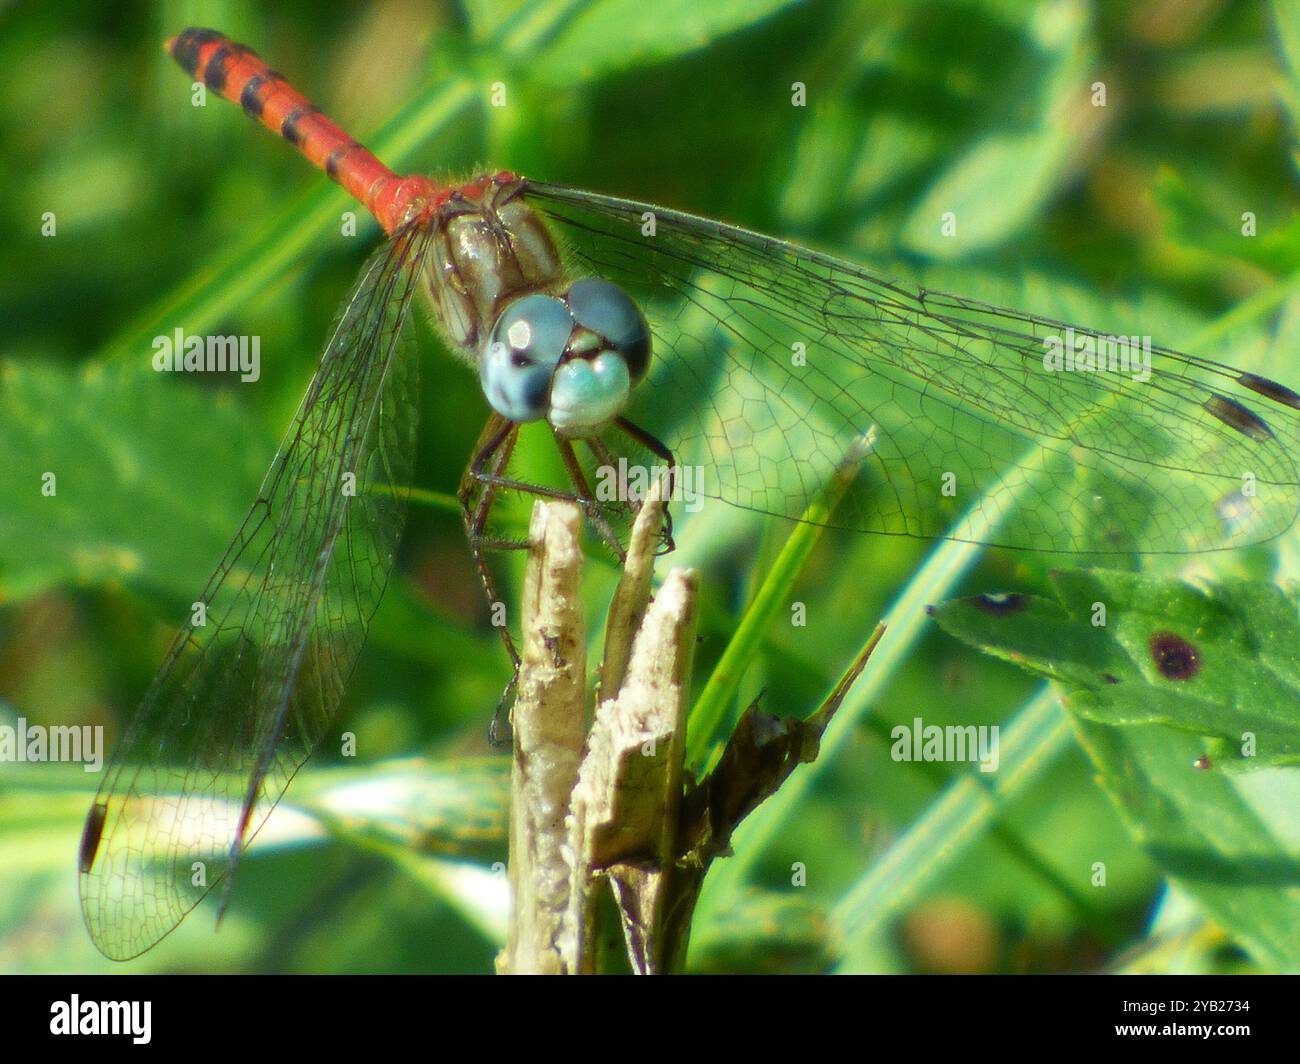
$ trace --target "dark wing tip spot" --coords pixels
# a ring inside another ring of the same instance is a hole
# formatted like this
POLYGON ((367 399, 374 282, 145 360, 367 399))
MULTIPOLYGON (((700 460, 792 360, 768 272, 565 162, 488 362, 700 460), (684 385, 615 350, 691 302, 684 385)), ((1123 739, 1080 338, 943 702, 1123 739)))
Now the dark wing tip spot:
POLYGON ((1233 399, 1213 392, 1203 405, 1204 409, 1230 427, 1259 442, 1265 442, 1272 439, 1274 435, 1266 422, 1248 408, 1233 399))
POLYGON ((1160 632, 1151 637, 1149 647, 1152 658, 1159 672, 1167 679, 1179 681, 1189 680, 1199 673, 1201 666, 1201 660, 1196 647, 1181 636, 1171 632, 1160 632))
POLYGON ((1245 387, 1279 403, 1295 409, 1300 409, 1300 394, 1285 386, 1268 378, 1250 373, 1241 373, 1238 378, 1238 383, 1245 387))
POLYGON ((100 844, 107 814, 107 807, 103 802, 97 801, 88 814, 81 841, 79 855, 79 869, 82 874, 87 874, 93 866, 100 844))

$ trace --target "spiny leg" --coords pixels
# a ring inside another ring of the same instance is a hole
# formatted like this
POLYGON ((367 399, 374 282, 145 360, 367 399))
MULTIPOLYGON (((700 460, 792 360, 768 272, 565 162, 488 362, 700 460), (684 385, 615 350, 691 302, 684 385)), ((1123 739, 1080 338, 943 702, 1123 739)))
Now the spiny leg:
POLYGON ((652 434, 624 417, 618 417, 614 423, 624 434, 658 457, 665 461, 667 472, 667 483, 665 487, 664 525, 662 535, 662 546, 659 554, 668 554, 676 548, 673 538, 673 523, 671 511, 671 504, 680 474, 674 454, 665 444, 652 434))
MULTIPOLYGON (((494 481, 508 462, 517 440, 518 425, 492 413, 479 437, 474 454, 462 477, 458 492, 467 538, 491 615, 495 614, 500 600, 495 580, 487 561, 487 551, 491 549, 525 549, 528 543, 494 539, 484 535, 495 494, 500 486, 494 481), (474 500, 476 488, 480 494, 474 500)), ((495 625, 511 662, 512 673, 495 710, 489 729, 489 741, 493 746, 502 745, 508 737, 509 705, 517 685, 521 657, 507 624, 495 625)))
POLYGON ((585 513, 602 538, 618 558, 620 565, 626 563, 626 551, 609 524, 596 501, 569 439, 555 433, 555 440, 568 474, 577 492, 585 513))
MULTIPOLYGON (((621 562, 625 561, 626 553, 594 497, 570 440, 553 434, 576 494, 516 480, 504 475, 517 442, 519 425, 493 412, 486 423, 457 491, 467 537, 490 611, 495 614, 501 599, 487 557, 488 551, 528 549, 528 541, 502 538, 486 534, 491 508, 499 492, 512 490, 549 498, 577 502, 621 562)), ((521 655, 507 624, 496 625, 512 666, 512 675, 500 699, 489 730, 489 742, 498 746, 508 738, 509 704, 517 686, 521 655)), ((668 473, 666 504, 671 498, 679 471, 673 453, 654 436, 622 417, 614 423, 630 438, 666 462, 668 473)), ((612 468, 616 464, 614 456, 604 442, 594 437, 585 440, 597 459, 612 468)), ((666 505, 662 553, 673 550, 671 514, 666 505)))
MULTIPOLYGON (((608 469, 612 470, 617 468, 617 458, 600 437, 593 436, 582 439, 592 453, 597 463, 608 469)), ((639 503, 634 505, 627 499, 618 499, 612 504, 618 507, 621 513, 630 520, 634 518, 639 509, 639 503)))
MULTIPOLYGON (((577 486, 582 495, 519 481, 504 475, 517 440, 519 425, 494 413, 488 419, 476 445, 474 453, 462 477, 458 494, 468 541, 491 614, 496 614, 501 599, 487 557, 489 550, 527 550, 528 539, 509 539, 488 535, 487 530, 491 508, 500 491, 517 491, 533 495, 578 503, 598 527, 602 527, 622 558, 622 549, 599 513, 593 513, 594 502, 570 448, 566 463, 573 459, 569 474, 577 473, 577 486)), ((489 730, 489 742, 499 746, 508 740, 508 720, 510 704, 517 685, 521 656, 507 624, 495 624, 511 662, 512 674, 494 713, 489 730)))
MULTIPOLYGON (((572 502, 584 506, 592 501, 573 492, 555 489, 490 472, 483 471, 469 475, 478 483, 503 491, 515 491, 544 498, 572 502)), ((506 540, 486 540, 493 544, 499 542, 504 545, 499 549, 527 548, 528 543, 524 541, 506 540)))

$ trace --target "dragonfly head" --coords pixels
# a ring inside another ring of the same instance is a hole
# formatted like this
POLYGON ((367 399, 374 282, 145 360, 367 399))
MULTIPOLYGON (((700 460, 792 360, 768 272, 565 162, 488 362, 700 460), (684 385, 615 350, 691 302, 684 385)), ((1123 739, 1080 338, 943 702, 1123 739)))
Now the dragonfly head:
POLYGON ((579 437, 597 432, 621 413, 633 388, 645 375, 650 364, 651 330, 636 303, 618 286, 601 278, 583 278, 558 295, 531 293, 506 304, 489 334, 481 368, 482 387, 490 404, 501 415, 517 423, 547 419, 561 435, 579 437))

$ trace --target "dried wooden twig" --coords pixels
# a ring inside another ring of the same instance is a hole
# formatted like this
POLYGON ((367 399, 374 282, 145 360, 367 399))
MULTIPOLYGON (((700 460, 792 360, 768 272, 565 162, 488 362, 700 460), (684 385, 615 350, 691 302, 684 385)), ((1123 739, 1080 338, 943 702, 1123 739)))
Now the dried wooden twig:
POLYGON ((578 544, 582 512, 570 502, 538 501, 530 528, 530 550, 525 586, 519 694, 512 715, 514 734, 510 860, 513 912, 507 947, 498 960, 498 971, 518 973, 577 973, 594 971, 593 885, 619 853, 667 858, 681 792, 682 733, 694 630, 695 574, 674 569, 650 608, 651 577, 663 518, 661 487, 656 487, 641 507, 632 532, 623 573, 609 613, 601 685, 602 700, 591 735, 586 734, 585 629, 578 598, 582 557, 578 544))
POLYGON ((822 708, 807 721, 773 718, 754 705, 747 710, 711 775, 698 783, 683 777, 686 720, 696 615, 697 577, 695 571, 673 568, 651 601, 653 562, 663 521, 662 482, 642 505, 633 529, 624 570, 609 613, 597 708, 587 735, 585 628, 579 603, 581 510, 571 502, 539 501, 534 508, 524 600, 519 696, 513 711, 514 740, 510 856, 513 909, 508 942, 496 965, 501 973, 588 973, 596 971, 595 928, 599 885, 608 881, 621 918, 629 965, 638 973, 668 972, 680 968, 698 893, 711 860, 726 853, 731 833, 738 822, 783 782, 799 763, 816 757, 817 740, 868 656, 875 637, 822 708))
POLYGON ((586 666, 585 627, 579 597, 582 557, 578 542, 582 513, 572 504, 538 501, 530 523, 530 546, 524 593, 522 639, 518 696, 513 713, 514 754, 509 852, 513 910, 507 947, 498 961, 498 970, 524 974, 557 974, 583 970, 569 903, 572 863, 564 851, 564 826, 586 736, 586 666))

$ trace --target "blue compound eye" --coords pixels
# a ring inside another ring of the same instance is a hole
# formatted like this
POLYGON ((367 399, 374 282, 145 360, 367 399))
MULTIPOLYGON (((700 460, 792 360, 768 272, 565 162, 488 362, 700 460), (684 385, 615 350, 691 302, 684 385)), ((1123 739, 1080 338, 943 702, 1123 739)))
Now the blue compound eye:
POLYGON ((551 391, 549 420, 562 434, 580 436, 596 431, 620 414, 627 401, 631 385, 626 361, 615 352, 606 350, 592 359, 574 359, 565 363, 556 371, 551 391))
POLYGON ((617 285, 600 278, 587 278, 575 282, 566 293, 566 301, 575 321, 603 338, 608 349, 619 354, 626 364, 632 383, 637 383, 644 377, 649 365, 651 353, 651 335, 648 324, 636 303, 617 285))
POLYGON ((482 387, 490 404, 498 413, 512 421, 523 422, 539 420, 548 414, 551 379, 573 331, 574 319, 563 301, 556 297, 533 293, 511 303, 500 315, 489 336, 480 369, 482 387))

